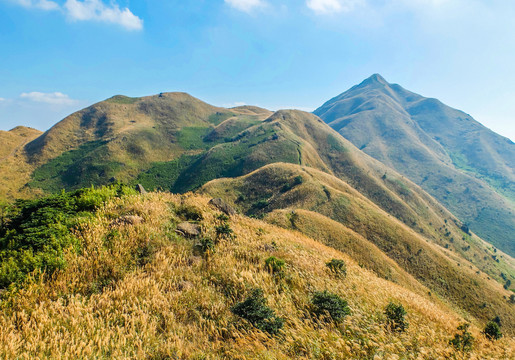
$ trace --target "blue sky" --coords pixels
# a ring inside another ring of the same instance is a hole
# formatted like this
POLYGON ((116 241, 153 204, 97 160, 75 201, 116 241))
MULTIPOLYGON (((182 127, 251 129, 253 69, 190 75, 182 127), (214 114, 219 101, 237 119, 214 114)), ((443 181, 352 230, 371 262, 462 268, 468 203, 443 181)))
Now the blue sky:
POLYGON ((116 94, 142 96, 167 91, 185 91, 214 105, 231 106, 247 103, 272 109, 297 108, 310 111, 374 73, 380 73, 389 81, 426 96, 439 98, 447 104, 465 111, 490 128, 515 141, 515 1, 502 0, 153 0, 0 0, 0 129, 7 130, 17 125, 26 125, 45 130, 71 112, 116 94))

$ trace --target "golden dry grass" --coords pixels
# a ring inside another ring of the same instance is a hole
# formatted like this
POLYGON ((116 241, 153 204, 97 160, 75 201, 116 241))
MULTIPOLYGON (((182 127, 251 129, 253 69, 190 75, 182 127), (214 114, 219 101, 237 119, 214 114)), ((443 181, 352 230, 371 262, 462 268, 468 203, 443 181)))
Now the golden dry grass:
POLYGON ((255 205, 257 200, 266 199, 267 206, 256 214, 261 215, 274 211, 267 219, 286 228, 294 228, 313 238, 350 255, 361 264, 382 277, 391 280, 420 293, 418 284, 414 284, 413 277, 426 286, 434 293, 442 297, 460 309, 485 322, 497 316, 505 319, 507 332, 515 333, 515 312, 507 300, 511 294, 490 277, 503 272, 513 274, 513 268, 507 260, 509 256, 497 263, 490 255, 495 253, 482 242, 470 242, 457 238, 461 231, 449 213, 447 218, 432 216, 417 218, 418 226, 428 229, 421 233, 389 214, 343 181, 318 170, 291 164, 278 163, 266 166, 243 177, 213 180, 203 187, 203 192, 214 197, 222 197, 246 213, 256 211, 255 205), (448 230, 456 238, 449 250, 441 246, 440 237, 444 237, 442 230, 448 230), (302 176, 303 182, 287 191, 282 190, 285 184, 291 183, 296 176, 302 176), (464 257, 457 249, 464 245, 470 245, 467 252, 474 256, 464 257), (306 212, 297 209, 311 210, 306 212))
MULTIPOLYGON (((194 250, 195 240, 185 239, 174 232, 178 219, 175 210, 184 203, 195 206, 202 211, 204 218, 201 222, 204 237, 214 238, 218 212, 208 206, 208 198, 192 195, 181 196, 157 193, 144 196, 132 196, 109 203, 96 217, 75 231, 84 244, 84 252, 67 254, 68 267, 50 280, 35 279, 17 293, 9 293, 4 299, 0 316, 0 359, 101 359, 106 358, 129 359, 369 359, 431 359, 462 358, 447 343, 462 320, 451 310, 379 277, 357 265, 352 258, 301 234, 241 216, 234 216, 228 221, 236 237, 221 239, 212 255, 200 256, 194 250), (250 288, 263 288, 270 307, 286 320, 282 334, 270 338, 230 312, 230 307, 245 297, 250 288), (309 313, 309 300, 313 291, 326 289, 338 294, 348 301, 353 313, 340 325, 319 323, 309 313), (385 330, 383 310, 390 300, 402 303, 408 312, 409 327, 405 334, 393 334, 385 330), (286 260, 286 276, 279 280, 265 270, 264 260, 271 255, 286 260), (332 258, 344 259, 348 269, 346 279, 333 277, 324 264, 332 258), (128 214, 141 216, 145 221, 134 225, 122 225, 115 219, 128 214)), ((511 337, 490 343, 472 326, 476 342, 469 359, 509 359, 515 348, 511 337)))
POLYGON ((34 168, 28 164, 25 156, 22 151, 24 145, 33 140, 43 133, 38 130, 19 126, 9 131, 0 131, 0 201, 17 197, 27 197, 35 194, 30 194, 21 187, 30 180, 30 174, 34 168))

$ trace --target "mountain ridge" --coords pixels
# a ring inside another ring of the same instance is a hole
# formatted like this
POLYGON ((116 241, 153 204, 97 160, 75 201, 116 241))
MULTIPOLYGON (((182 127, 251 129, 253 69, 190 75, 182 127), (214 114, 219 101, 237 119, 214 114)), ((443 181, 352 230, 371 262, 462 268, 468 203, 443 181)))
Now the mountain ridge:
POLYGON ((400 85, 390 84, 381 76, 373 76, 327 102, 314 112, 360 149, 411 179, 442 202, 481 235, 504 250, 514 253, 515 245, 510 236, 515 230, 515 172, 515 145, 508 139, 494 133, 465 113, 451 108, 436 99, 424 97, 404 89, 400 85), (495 219, 502 223, 502 227, 489 230, 483 219, 495 219))
POLYGON ((120 182, 141 184, 149 191, 161 190, 177 193, 200 191, 212 180, 225 191, 219 197, 236 196, 235 187, 225 188, 216 179, 230 178, 237 183, 250 174, 260 175, 248 177, 259 198, 255 198, 245 187, 240 189, 239 209, 251 209, 251 215, 283 223, 290 209, 299 211, 299 217, 322 235, 310 234, 328 245, 337 236, 355 239, 351 249, 339 248, 350 253, 386 279, 396 280, 408 287, 412 278, 427 286, 465 313, 484 322, 497 313, 510 320, 507 300, 511 293, 502 286, 511 278, 515 279, 515 271, 512 258, 484 243, 433 197, 412 181, 358 148, 314 114, 296 110, 281 110, 274 112, 250 106, 227 109, 216 107, 183 93, 165 93, 142 98, 113 97, 71 115, 19 151, 19 159, 29 159, 19 164, 25 175, 17 180, 28 197, 120 182), (488 308, 478 308, 479 292, 473 293, 462 287, 472 279, 476 280, 488 308), (296 177, 304 178, 298 167, 305 169, 312 175, 305 185, 295 186, 296 177), (369 252, 389 266, 378 267, 361 252, 369 252), (435 264, 441 264, 446 273, 439 278, 435 264), (288 176, 287 168, 294 169, 295 177, 288 176), (341 230, 329 232, 323 230, 331 226, 341 230), (454 299, 464 294, 468 296, 461 300, 454 299), (282 199, 278 204, 271 200, 282 199), (305 206, 298 199, 304 198, 305 206), (470 272, 470 278, 462 275, 470 272))

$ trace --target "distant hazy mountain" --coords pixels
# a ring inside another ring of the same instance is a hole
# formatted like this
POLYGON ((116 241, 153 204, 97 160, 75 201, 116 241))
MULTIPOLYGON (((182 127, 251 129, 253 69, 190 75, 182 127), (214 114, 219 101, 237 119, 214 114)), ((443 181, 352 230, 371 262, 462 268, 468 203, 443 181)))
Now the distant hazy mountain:
POLYGON ((404 175, 419 185, 440 201, 463 221, 469 224, 471 229, 496 246, 511 254, 515 255, 515 144, 510 140, 495 133, 474 120, 470 115, 447 106, 436 99, 426 98, 406 90, 395 84, 390 84, 379 75, 375 74, 358 85, 327 102, 314 112, 342 135, 363 151, 404 175))

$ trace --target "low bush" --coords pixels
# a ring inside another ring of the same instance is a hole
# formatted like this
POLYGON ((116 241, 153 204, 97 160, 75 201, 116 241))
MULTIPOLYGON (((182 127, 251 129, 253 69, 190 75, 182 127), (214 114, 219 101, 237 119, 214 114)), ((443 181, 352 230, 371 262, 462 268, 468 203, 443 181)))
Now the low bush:
POLYGON ((231 237, 233 233, 233 231, 230 227, 230 225, 226 222, 222 223, 222 224, 215 227, 217 237, 231 237))
POLYGON ((449 340, 449 344, 453 346, 457 351, 466 352, 471 351, 474 343, 474 338, 468 329, 471 324, 465 323, 460 325, 457 329, 459 332, 455 334, 453 339, 449 340))
POLYGON ((350 309, 346 300, 335 294, 329 292, 326 290, 322 292, 320 291, 315 292, 311 300, 313 308, 313 312, 318 316, 324 316, 329 315, 333 321, 338 322, 342 321, 344 317, 350 314, 350 309))
POLYGON ((488 339, 493 340, 497 340, 501 338, 502 336, 499 323, 496 322, 492 320, 487 323, 484 329, 483 333, 488 339))
POLYGON ((226 214, 222 213, 220 214, 216 217, 218 221, 226 222, 230 219, 229 218, 226 214))
POLYGON ((198 245, 198 249, 203 255, 207 255, 211 254, 215 252, 215 244, 213 240, 208 238, 205 238, 201 239, 199 244, 198 245))
POLYGON ((285 261, 281 259, 279 259, 273 256, 271 256, 265 260, 265 265, 267 270, 272 274, 282 276, 285 265, 285 261))
POLYGON ((284 324, 284 320, 276 316, 274 310, 268 307, 266 300, 261 289, 254 289, 248 298, 232 307, 231 311, 236 315, 241 317, 247 320, 254 326, 260 330, 267 332, 272 335, 277 334, 284 324))
POLYGON ((326 264, 326 265, 334 274, 339 275, 345 277, 347 271, 345 262, 343 260, 333 259, 327 263, 326 264))
POLYGON ((406 330, 408 326, 408 323, 405 317, 407 313, 403 306, 401 304, 397 304, 390 302, 385 309, 385 314, 387 318, 386 326, 389 330, 394 331, 401 332, 406 330))

